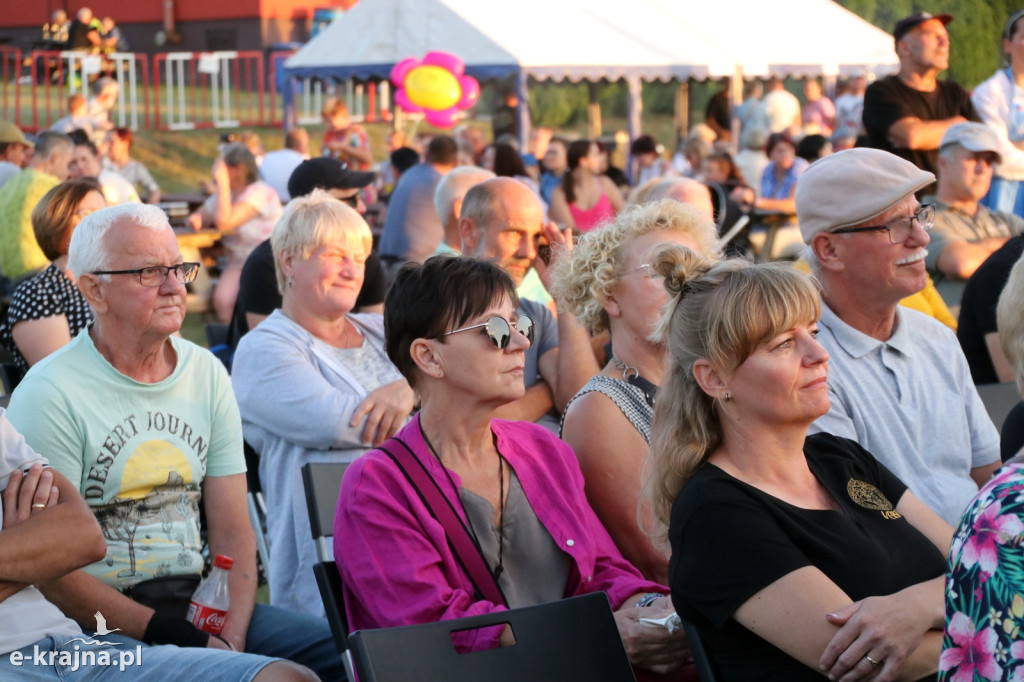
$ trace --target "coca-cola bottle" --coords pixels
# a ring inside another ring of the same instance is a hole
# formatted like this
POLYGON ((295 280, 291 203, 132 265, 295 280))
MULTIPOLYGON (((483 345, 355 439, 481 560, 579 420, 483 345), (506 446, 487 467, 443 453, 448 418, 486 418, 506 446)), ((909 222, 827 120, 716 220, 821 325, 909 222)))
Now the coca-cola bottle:
POLYGON ((222 631, 230 603, 228 584, 228 571, 233 567, 233 558, 222 555, 217 555, 214 561, 213 568, 208 577, 204 579, 193 594, 186 619, 199 629, 214 635, 219 635, 222 631))

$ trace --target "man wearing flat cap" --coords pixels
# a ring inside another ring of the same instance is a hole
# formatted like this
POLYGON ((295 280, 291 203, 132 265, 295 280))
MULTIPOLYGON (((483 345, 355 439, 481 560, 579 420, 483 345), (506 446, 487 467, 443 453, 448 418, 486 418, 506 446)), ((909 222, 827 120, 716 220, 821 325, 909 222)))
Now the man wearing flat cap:
POLYGON ((952 331, 932 318, 898 305, 901 299, 923 289, 927 280, 925 261, 935 209, 919 204, 914 193, 933 182, 935 176, 892 154, 875 149, 859 148, 836 153, 813 163, 798 181, 794 202, 810 265, 821 281, 823 302, 819 341, 830 353, 830 411, 812 425, 811 432, 823 431, 856 440, 910 487, 914 494, 951 525, 956 525, 965 507, 999 464, 999 437, 975 389, 966 361, 952 331))
POLYGON ((893 32, 900 68, 897 74, 879 80, 868 86, 864 98, 863 121, 867 134, 867 146, 888 151, 910 161, 923 170, 935 173, 937 151, 942 137, 948 127, 958 122, 980 120, 965 89, 955 82, 937 79, 938 74, 948 68, 950 42, 946 27, 954 18, 947 14, 932 15, 926 12, 917 12, 897 22, 893 32))
POLYGON ((941 296, 954 313, 958 314, 966 281, 988 256, 1003 246, 1010 237, 1024 231, 1024 220, 1014 214, 992 211, 978 203, 989 191, 995 167, 1001 162, 998 139, 991 129, 980 123, 967 122, 952 125, 942 138, 938 158, 939 168, 937 194, 922 201, 936 205, 935 227, 932 232, 926 265, 941 296))

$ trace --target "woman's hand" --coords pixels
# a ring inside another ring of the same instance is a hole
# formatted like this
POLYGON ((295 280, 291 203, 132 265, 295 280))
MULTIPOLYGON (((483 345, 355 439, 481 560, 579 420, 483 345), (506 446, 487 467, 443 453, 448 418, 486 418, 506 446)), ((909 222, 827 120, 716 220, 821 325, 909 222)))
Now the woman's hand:
POLYGON ((212 167, 212 176, 215 184, 218 189, 230 189, 230 179, 228 173, 227 165, 222 158, 218 158, 214 163, 212 167))
POLYGON ((646 608, 626 606, 613 613, 620 636, 629 659, 634 666, 660 674, 672 672, 682 666, 690 657, 689 647, 682 629, 672 634, 663 627, 640 623, 639 618, 643 617, 658 618, 663 617, 672 611, 671 607, 667 608, 659 608, 661 600, 646 608))
POLYGON ((571 227, 561 231, 555 223, 549 221, 544 227, 541 235, 547 243, 549 259, 546 263, 540 256, 540 247, 538 247, 538 256, 534 260, 532 264, 546 290, 551 288, 551 272, 554 266, 559 260, 571 258, 571 253, 573 246, 573 232, 571 227))
POLYGON ((350 423, 350 427, 355 427, 366 418, 362 439, 365 445, 377 446, 395 434, 413 409, 414 403, 414 393, 406 380, 402 379, 379 387, 370 393, 364 401, 356 408, 350 423))
POLYGON ((730 196, 731 199, 738 204, 745 206, 752 206, 756 200, 756 196, 752 188, 744 186, 739 186, 734 188, 730 196))
POLYGON ((202 229, 203 225, 203 220, 202 215, 198 212, 194 212, 188 216, 186 223, 191 228, 196 231, 202 229))
POLYGON ((826 616, 829 623, 840 627, 823 652, 819 663, 820 669, 832 679, 847 682, 869 678, 877 672, 873 680, 882 682, 895 679, 901 666, 908 656, 921 642, 931 624, 922 622, 922 610, 911 605, 898 593, 890 596, 866 598, 826 616))

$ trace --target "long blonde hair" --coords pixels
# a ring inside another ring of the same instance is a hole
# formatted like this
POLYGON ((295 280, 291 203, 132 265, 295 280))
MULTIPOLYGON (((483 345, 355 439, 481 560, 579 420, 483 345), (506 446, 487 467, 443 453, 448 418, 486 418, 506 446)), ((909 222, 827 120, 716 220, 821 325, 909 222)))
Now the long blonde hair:
POLYGON ((695 361, 704 357, 719 371, 730 373, 740 366, 759 346, 784 331, 820 317, 820 301, 816 280, 783 264, 752 264, 739 258, 713 263, 680 246, 670 246, 658 253, 653 265, 665 278, 665 286, 673 297, 656 334, 666 341, 669 351, 669 366, 659 392, 651 429, 652 460, 646 486, 656 517, 667 526, 673 500, 695 471, 722 442, 723 434, 716 401, 702 390, 693 373, 695 361))

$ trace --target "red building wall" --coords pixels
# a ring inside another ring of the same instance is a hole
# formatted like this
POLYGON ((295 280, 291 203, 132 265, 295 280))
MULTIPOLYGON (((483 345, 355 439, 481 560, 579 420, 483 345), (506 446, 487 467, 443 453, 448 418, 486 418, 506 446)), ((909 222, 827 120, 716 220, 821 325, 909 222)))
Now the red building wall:
MULTIPOLYGON (((27 2, 16 2, 8 0, 0 14, 0 31, 7 28, 37 27, 48 21, 51 11, 64 8, 71 17, 82 6, 89 6, 97 16, 111 16, 120 24, 147 23, 159 23, 163 21, 163 0, 136 0, 132 2, 121 0, 38 0, 27 2)), ((175 0, 174 16, 177 22, 265 18, 301 20, 311 18, 316 7, 334 7, 349 8, 358 0, 175 0)))

